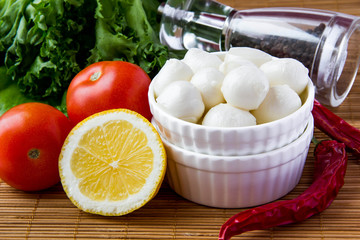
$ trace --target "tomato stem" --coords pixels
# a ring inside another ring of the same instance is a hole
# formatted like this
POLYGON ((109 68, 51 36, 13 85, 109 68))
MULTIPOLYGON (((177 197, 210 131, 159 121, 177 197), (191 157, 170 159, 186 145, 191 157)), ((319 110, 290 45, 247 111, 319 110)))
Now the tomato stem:
POLYGON ((38 159, 40 155, 40 151, 37 149, 31 149, 30 151, 29 149, 28 156, 32 159, 38 159))
POLYGON ((100 77, 102 73, 99 71, 100 72, 96 72, 91 75, 90 80, 93 81, 97 81, 100 77))

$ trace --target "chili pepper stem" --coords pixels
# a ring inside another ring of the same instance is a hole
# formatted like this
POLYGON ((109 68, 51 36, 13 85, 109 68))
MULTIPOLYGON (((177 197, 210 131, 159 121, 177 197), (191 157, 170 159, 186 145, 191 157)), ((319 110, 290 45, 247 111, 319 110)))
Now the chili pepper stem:
POLYGON ((315 146, 319 144, 321 141, 317 140, 314 136, 312 139, 312 143, 316 145, 315 146))

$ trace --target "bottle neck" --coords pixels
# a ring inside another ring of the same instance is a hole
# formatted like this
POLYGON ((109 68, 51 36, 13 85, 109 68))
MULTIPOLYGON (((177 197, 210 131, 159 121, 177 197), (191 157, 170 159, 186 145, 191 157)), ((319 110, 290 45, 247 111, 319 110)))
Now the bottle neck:
POLYGON ((222 36, 228 22, 228 16, 236 10, 223 5, 223 10, 213 13, 202 11, 191 11, 183 8, 179 8, 166 4, 161 4, 158 11, 162 16, 162 23, 160 31, 160 39, 163 44, 167 45, 170 49, 177 50, 183 50, 193 48, 199 48, 210 52, 224 50, 222 36))

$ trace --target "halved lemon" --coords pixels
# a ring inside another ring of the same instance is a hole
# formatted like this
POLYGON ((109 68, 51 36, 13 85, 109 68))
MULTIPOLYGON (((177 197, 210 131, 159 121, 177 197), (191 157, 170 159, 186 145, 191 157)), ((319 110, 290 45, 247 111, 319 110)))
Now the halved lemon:
POLYGON ((142 207, 156 195, 164 178, 166 167, 166 153, 160 137, 152 124, 138 113, 124 109, 119 109, 101 112, 91 116, 76 125, 65 140, 59 159, 59 168, 62 184, 65 192, 74 205, 86 212, 103 215, 112 216, 124 215, 142 207))

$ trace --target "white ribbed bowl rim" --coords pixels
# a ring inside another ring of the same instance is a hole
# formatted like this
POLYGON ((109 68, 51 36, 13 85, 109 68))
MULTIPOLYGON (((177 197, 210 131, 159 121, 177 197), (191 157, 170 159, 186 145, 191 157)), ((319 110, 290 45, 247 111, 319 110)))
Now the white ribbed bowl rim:
MULTIPOLYGON (((262 170, 270 168, 273 168, 286 163, 292 160, 291 156, 295 157, 303 152, 309 145, 313 135, 314 123, 313 117, 311 115, 308 120, 306 129, 296 140, 282 147, 271 151, 258 154, 235 156, 225 156, 211 155, 195 152, 182 148, 173 144, 168 141, 160 134, 163 142, 166 148, 182 155, 182 158, 172 159, 180 164, 200 170, 206 171, 226 173, 237 173, 262 170), (286 158, 279 158, 285 154, 286 158)), ((156 129, 158 127, 155 122, 152 122, 156 129)))
POLYGON ((212 127, 191 123, 177 118, 162 110, 156 102, 153 87, 153 83, 150 84, 148 94, 150 109, 153 115, 154 120, 158 126, 161 133, 166 140, 182 148, 206 154, 229 156, 247 155, 270 151, 274 149, 279 148, 293 141, 303 133, 312 110, 315 93, 313 84, 310 79, 306 88, 306 100, 302 99, 303 103, 301 107, 293 113, 281 119, 267 123, 254 126, 225 128, 219 127, 212 127))

